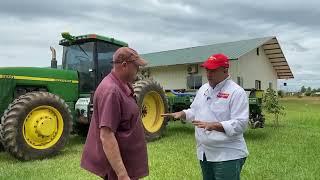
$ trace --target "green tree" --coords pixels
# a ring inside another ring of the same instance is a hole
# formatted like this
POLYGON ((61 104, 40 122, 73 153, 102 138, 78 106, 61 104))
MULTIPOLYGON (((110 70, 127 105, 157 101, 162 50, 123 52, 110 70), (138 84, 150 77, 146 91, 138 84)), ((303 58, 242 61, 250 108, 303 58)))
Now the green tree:
POLYGON ((307 96, 311 96, 312 92, 311 86, 310 88, 309 86, 306 90, 305 95, 307 96))
POLYGON ((317 92, 317 89, 316 88, 312 89, 311 93, 312 92, 313 93, 317 92))
POLYGON ((308 87, 306 91, 307 92, 311 92, 312 91, 311 87, 308 87))
POLYGON ((300 91, 301 93, 305 93, 306 91, 306 90, 305 86, 302 86, 300 91))
POLYGON ((264 97, 264 104, 263 106, 265 110, 269 113, 273 114, 274 116, 274 123, 275 127, 278 127, 279 125, 279 116, 284 116, 285 114, 284 110, 285 110, 284 106, 281 105, 279 101, 279 97, 277 95, 276 91, 275 91, 272 89, 268 88, 266 93, 264 97))

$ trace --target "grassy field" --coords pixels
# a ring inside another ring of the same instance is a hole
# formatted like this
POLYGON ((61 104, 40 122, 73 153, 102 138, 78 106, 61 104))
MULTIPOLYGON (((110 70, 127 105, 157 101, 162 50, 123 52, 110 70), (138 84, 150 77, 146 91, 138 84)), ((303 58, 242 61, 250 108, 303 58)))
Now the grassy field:
MULTIPOLYGON (((300 179, 319 179, 320 173, 320 99, 314 99, 306 98, 298 99, 291 98, 281 100, 286 108, 286 117, 281 120, 278 128, 273 127, 271 117, 268 116, 266 128, 262 129, 250 129, 245 133, 245 137, 250 153, 243 170, 242 179, 250 179, 254 180, 265 179, 300 179)), ((184 125, 179 122, 170 123, 164 137, 157 141, 148 144, 150 171, 150 175, 146 180, 160 179, 169 180, 173 179, 182 180, 182 179, 193 180, 201 179, 200 167, 195 155, 195 147, 193 126, 188 125, 184 125)), ((79 163, 83 145, 84 139, 76 136, 71 139, 69 144, 61 154, 53 158, 47 160, 28 162, 19 162, 6 153, 0 153, 0 179, 75 179, 100 179, 79 168, 79 163)))

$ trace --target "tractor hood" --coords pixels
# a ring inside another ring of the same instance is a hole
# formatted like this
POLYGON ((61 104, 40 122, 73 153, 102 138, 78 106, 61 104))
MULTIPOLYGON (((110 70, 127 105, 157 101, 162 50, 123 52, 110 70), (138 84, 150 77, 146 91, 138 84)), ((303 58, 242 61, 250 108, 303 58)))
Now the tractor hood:
POLYGON ((0 79, 6 79, 27 80, 42 81, 55 82, 65 82, 78 83, 78 76, 76 71, 65 70, 48 68, 32 67, 7 67, 3 68, 0 68, 0 79))
POLYGON ((78 73, 75 71, 54 69, 48 68, 26 67, 6 67, 4 68, 0 68, 0 118, 4 111, 13 100, 14 99, 15 89, 18 85, 19 87, 38 88, 44 88, 48 91, 59 96, 67 102, 75 102, 78 98, 78 73))

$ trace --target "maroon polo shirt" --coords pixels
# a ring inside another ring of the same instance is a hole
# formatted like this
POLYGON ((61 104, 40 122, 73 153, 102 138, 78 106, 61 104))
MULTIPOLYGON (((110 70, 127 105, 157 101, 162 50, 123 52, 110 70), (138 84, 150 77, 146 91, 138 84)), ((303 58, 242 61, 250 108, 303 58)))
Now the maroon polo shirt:
POLYGON ((103 178, 107 176, 109 180, 118 179, 106 157, 100 138, 100 128, 105 127, 109 127, 115 134, 119 147, 122 159, 130 178, 132 179, 136 179, 144 177, 148 175, 148 169, 147 150, 143 126, 141 121, 139 108, 135 101, 133 89, 132 89, 131 85, 123 83, 113 72, 106 77, 105 77, 96 90, 93 101, 94 106, 94 110, 82 156, 81 167, 103 178))

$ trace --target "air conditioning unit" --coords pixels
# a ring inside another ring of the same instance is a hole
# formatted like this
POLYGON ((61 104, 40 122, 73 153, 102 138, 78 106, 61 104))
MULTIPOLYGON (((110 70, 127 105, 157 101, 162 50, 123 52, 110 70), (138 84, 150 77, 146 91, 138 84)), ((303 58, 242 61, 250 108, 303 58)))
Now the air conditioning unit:
POLYGON ((193 65, 188 65, 187 70, 188 74, 194 74, 198 73, 198 64, 191 64, 193 65))

